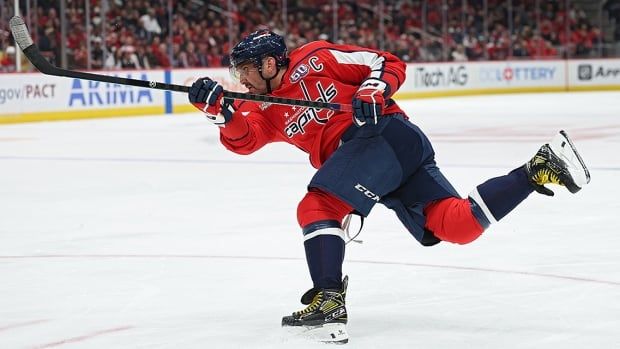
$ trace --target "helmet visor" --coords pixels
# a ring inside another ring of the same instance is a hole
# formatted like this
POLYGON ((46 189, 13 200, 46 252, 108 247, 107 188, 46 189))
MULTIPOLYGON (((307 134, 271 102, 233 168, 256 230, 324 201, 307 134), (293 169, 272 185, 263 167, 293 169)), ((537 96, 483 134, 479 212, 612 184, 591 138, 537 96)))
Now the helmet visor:
POLYGON ((235 66, 231 64, 229 67, 229 72, 231 79, 237 83, 241 82, 240 81, 240 75, 235 66))
POLYGON ((245 61, 238 64, 231 64, 229 67, 229 73, 232 79, 236 82, 240 82, 243 78, 247 76, 253 72, 256 72, 260 69, 250 61, 245 61))

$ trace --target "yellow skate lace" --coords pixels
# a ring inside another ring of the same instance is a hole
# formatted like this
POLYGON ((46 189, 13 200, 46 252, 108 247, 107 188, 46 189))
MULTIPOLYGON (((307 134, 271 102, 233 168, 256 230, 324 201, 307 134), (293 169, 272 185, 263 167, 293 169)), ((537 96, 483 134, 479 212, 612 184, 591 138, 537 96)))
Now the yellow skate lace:
POLYGON ((305 309, 295 312, 294 315, 299 316, 314 312, 316 310, 319 308, 323 300, 323 293, 322 291, 317 293, 314 297, 312 301, 305 309))

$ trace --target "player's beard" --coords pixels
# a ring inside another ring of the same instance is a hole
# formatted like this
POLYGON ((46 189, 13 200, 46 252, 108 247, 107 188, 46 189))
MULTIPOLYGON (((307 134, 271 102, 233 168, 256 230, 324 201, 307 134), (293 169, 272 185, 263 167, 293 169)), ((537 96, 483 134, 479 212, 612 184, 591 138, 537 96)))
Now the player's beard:
POLYGON ((256 93, 256 88, 254 87, 255 86, 249 83, 247 83, 245 84, 244 85, 250 94, 251 93, 256 93))
POLYGON ((245 86, 248 90, 249 93, 254 94, 265 94, 266 92, 266 88, 258 88, 255 86, 251 84, 246 84, 245 86))

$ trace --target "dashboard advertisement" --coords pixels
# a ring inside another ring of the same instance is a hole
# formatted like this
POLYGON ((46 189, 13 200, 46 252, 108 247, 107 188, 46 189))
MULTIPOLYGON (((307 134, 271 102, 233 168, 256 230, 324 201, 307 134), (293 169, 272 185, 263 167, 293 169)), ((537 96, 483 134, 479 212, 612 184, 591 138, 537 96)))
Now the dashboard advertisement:
POLYGON ((602 86, 611 87, 620 85, 620 60, 610 59, 604 60, 589 60, 569 61, 569 86, 578 88, 583 87, 602 86))
MULTIPOLYGON (((416 63, 407 64, 407 78, 395 96, 398 99, 482 94, 491 93, 540 92, 576 90, 620 90, 620 59, 599 59, 595 60, 559 60, 480 62, 416 63)), ((4 123, 140 115, 171 114, 195 111, 184 93, 46 75, 38 73, 0 74, 0 123, 4 123)), ((199 77, 208 76, 220 82, 226 90, 244 92, 244 87, 232 79, 227 68, 203 68, 167 70, 93 72, 141 80, 162 82, 188 86, 199 77)))
MULTIPOLYGON (((21 120, 27 121, 46 120, 97 117, 117 113, 122 115, 151 114, 164 112, 164 91, 146 88, 69 78, 44 75, 39 73, 27 73, 25 74, 0 74, 0 123, 4 120, 21 120)), ((119 71, 104 73, 126 78, 150 81, 164 81, 164 71, 119 71)))

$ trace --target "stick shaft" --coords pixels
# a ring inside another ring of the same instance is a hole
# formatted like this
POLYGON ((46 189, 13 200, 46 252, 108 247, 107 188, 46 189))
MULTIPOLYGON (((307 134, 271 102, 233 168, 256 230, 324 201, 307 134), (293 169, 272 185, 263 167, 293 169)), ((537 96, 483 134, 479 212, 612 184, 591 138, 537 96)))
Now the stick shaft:
MULTIPOLYGON (((33 42, 28 32, 26 25, 21 17, 15 16, 10 20, 10 26, 16 41, 26 56, 42 74, 105 82, 123 85, 128 85, 140 87, 187 93, 190 87, 185 86, 154 81, 147 81, 128 78, 83 72, 58 68, 47 61, 33 42)), ((224 91, 224 97, 231 99, 270 103, 275 104, 307 107, 319 109, 328 109, 338 111, 352 111, 351 105, 318 101, 303 100, 271 96, 244 93, 228 91, 224 91)))

